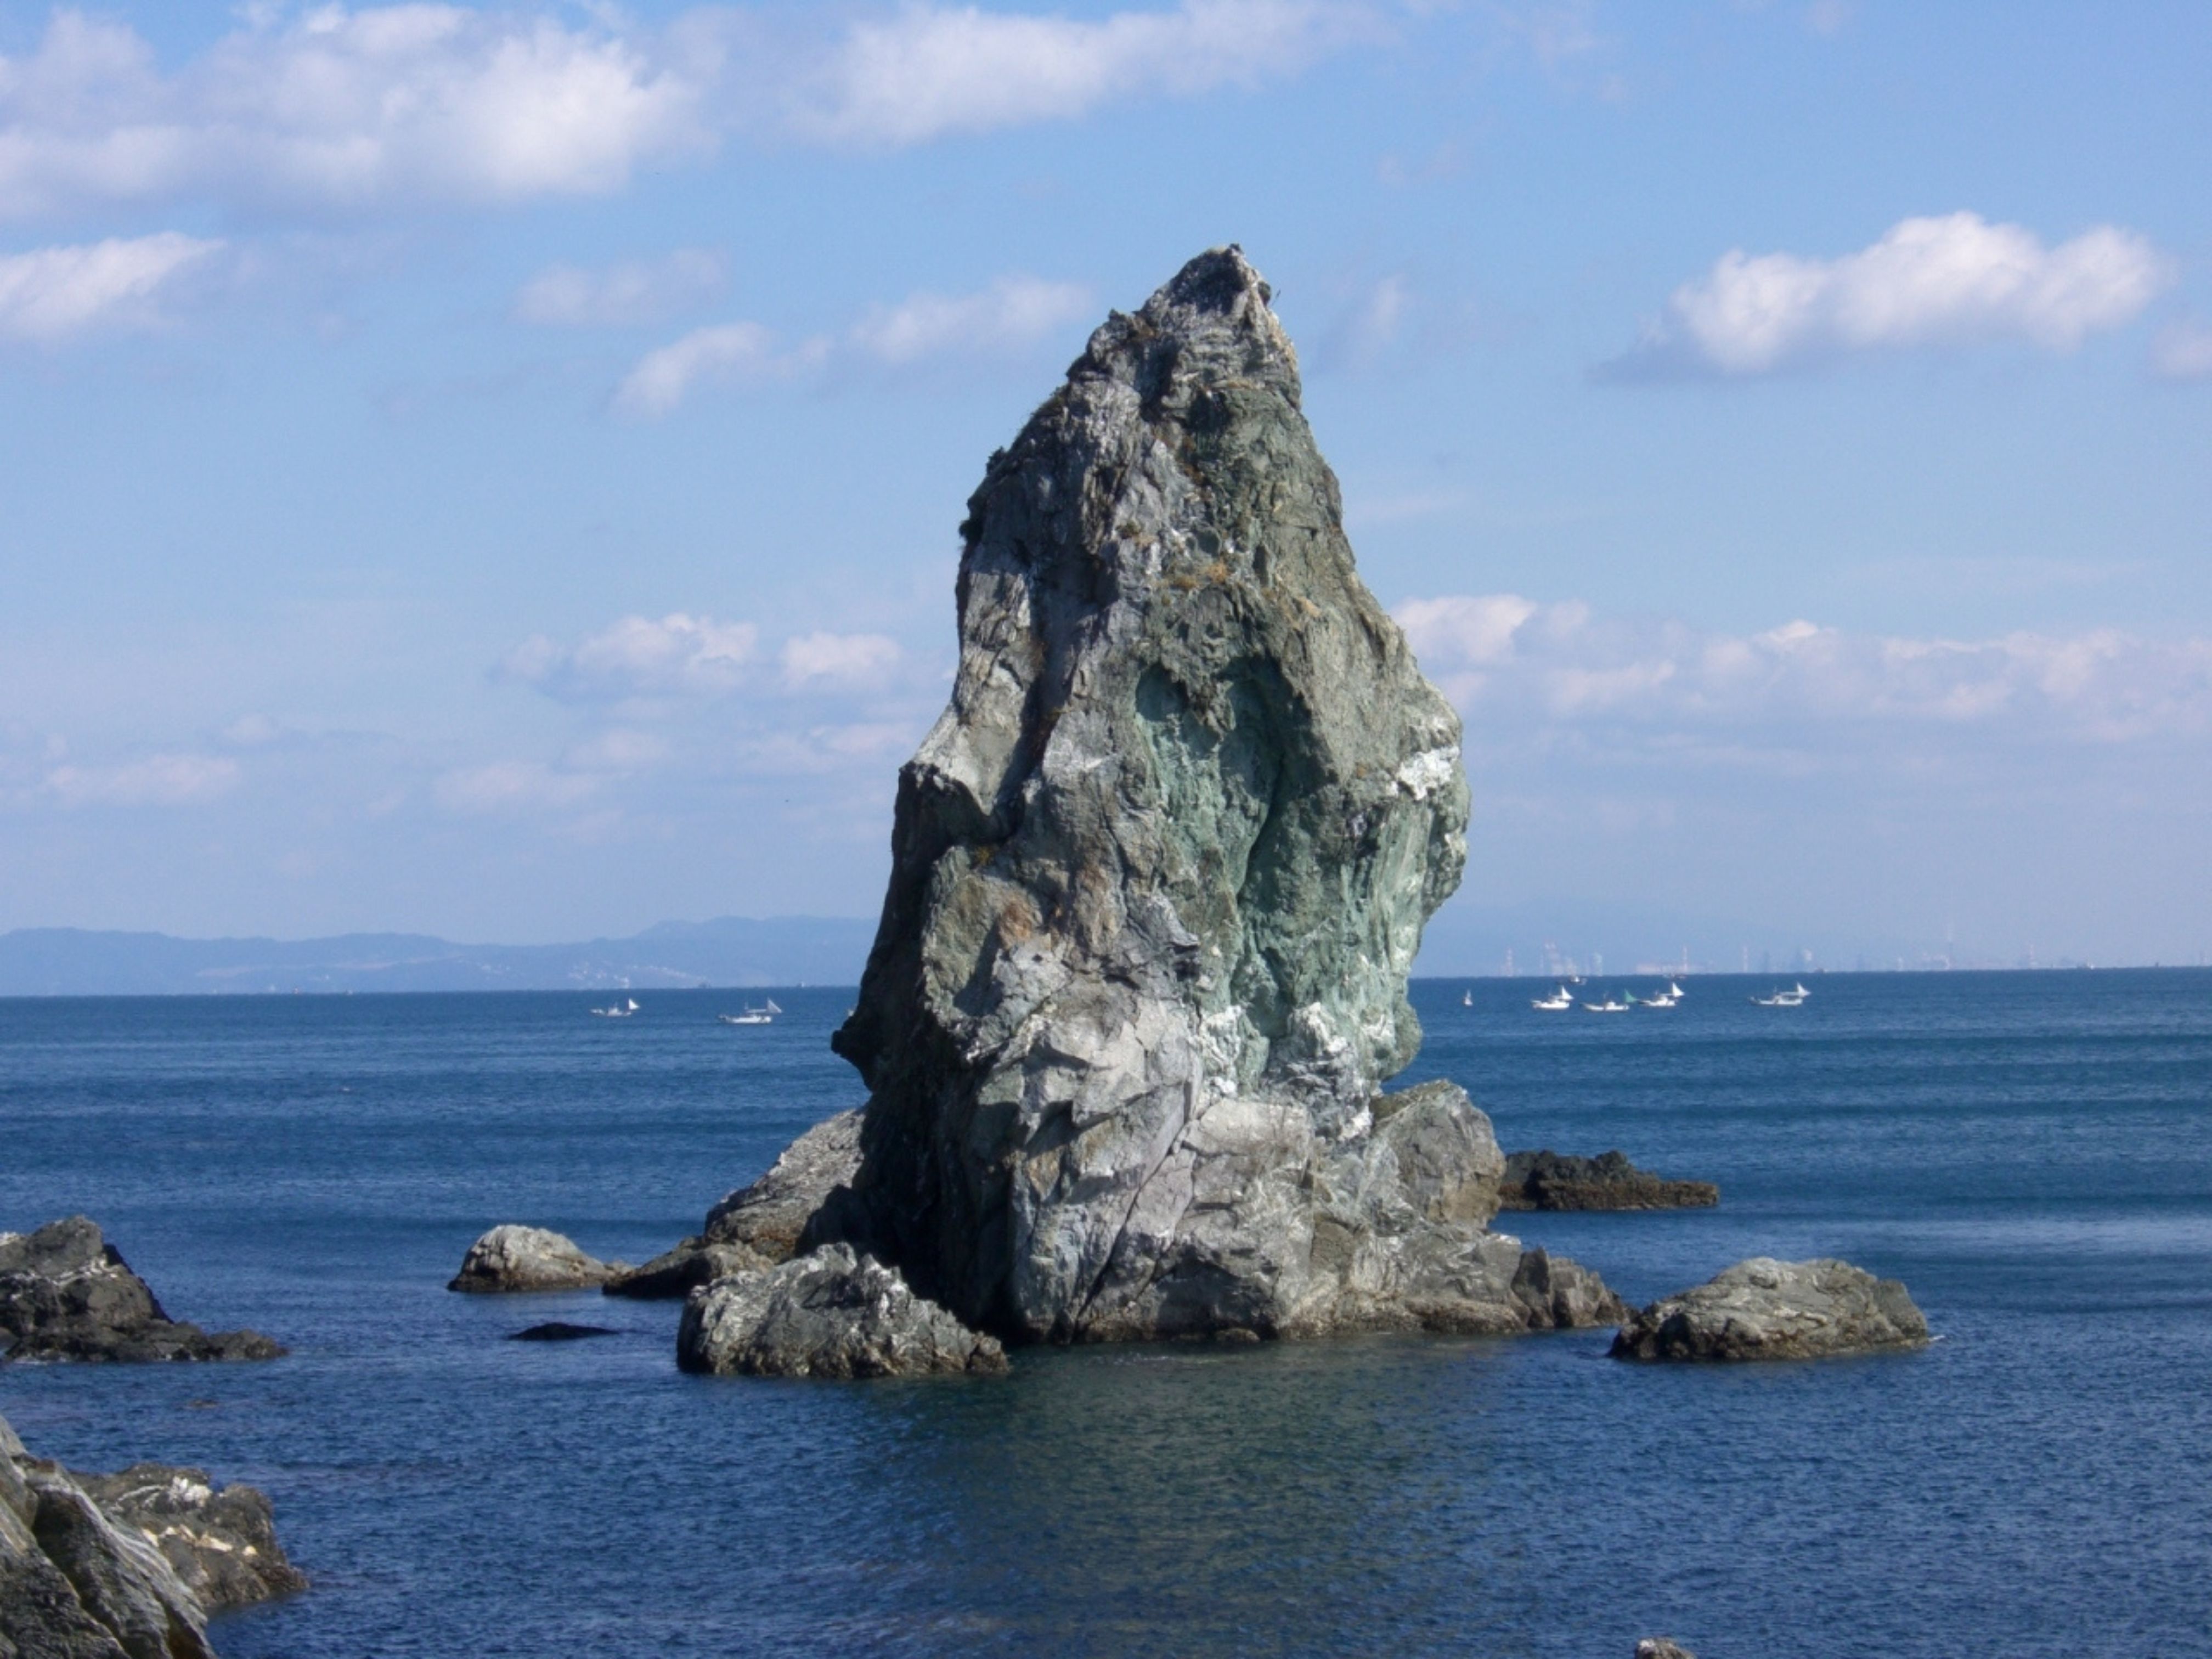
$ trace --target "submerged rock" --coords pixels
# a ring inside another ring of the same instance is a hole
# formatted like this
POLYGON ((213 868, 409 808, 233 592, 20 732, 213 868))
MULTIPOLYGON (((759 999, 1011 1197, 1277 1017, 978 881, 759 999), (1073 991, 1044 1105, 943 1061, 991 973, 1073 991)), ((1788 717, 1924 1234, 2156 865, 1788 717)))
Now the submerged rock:
POLYGON ((613 1328, 556 1321, 540 1323, 511 1334, 509 1340, 539 1342, 561 1342, 618 1334, 613 1328))
POLYGON ((686 1303, 678 1336, 678 1363, 685 1370, 769 1376, 854 1378, 947 1373, 1002 1374, 1008 1366, 1000 1343, 968 1328, 943 1308, 915 1295, 894 1269, 835 1243, 770 1268, 734 1275, 693 1294, 686 1303))
POLYGON ((131 1270, 96 1224, 80 1214, 49 1224, 27 1235, 0 1234, 0 1359, 131 1362, 262 1359, 285 1354, 284 1347, 252 1330, 207 1333, 195 1324, 171 1320, 143 1279, 131 1270))
POLYGON ((565 1236, 544 1229, 507 1223, 490 1229, 471 1244, 456 1276, 447 1285, 448 1291, 492 1293, 568 1290, 597 1287, 625 1269, 625 1263, 602 1261, 587 1255, 565 1236))
POLYGON ((249 1486, 216 1487, 202 1470, 143 1463, 112 1476, 77 1474, 27 1453, 0 1419, 0 1653, 58 1659, 214 1659, 204 1630, 209 1614, 302 1589, 307 1582, 289 1564, 276 1539, 266 1498, 249 1486))
POLYGON ((709 1211, 702 1232, 643 1265, 612 1277, 604 1287, 605 1294, 639 1298, 675 1298, 730 1274, 776 1265, 793 1257, 801 1235, 826 1200, 851 1181, 859 1164, 860 1110, 852 1110, 832 1116, 793 1141, 769 1170, 753 1183, 729 1194, 709 1211))
POLYGON ((1718 1204, 1719 1188, 1710 1182, 1667 1179, 1636 1167, 1617 1149, 1592 1158, 1558 1154, 1547 1150, 1509 1154, 1499 1188, 1501 1210, 1624 1211, 1709 1206, 1718 1204))
POLYGON ((1806 1358, 1923 1346, 1929 1339, 1925 1320, 1899 1281, 1879 1279, 1848 1263, 1830 1258, 1794 1263, 1754 1257, 1732 1266, 1705 1284, 1644 1307, 1622 1326, 1611 1347, 1612 1357, 1636 1360, 1742 1360, 1806 1358))
POLYGON ((1057 392, 989 465, 966 519, 958 592, 960 659, 951 703, 899 779, 890 883, 857 1008, 834 1041, 871 1087, 850 1194, 823 1206, 805 1241, 853 1240, 968 1322, 1026 1340, 1402 1328, 1519 1330, 1532 1322, 1517 1244, 1485 1233, 1503 1165, 1487 1119, 1448 1084, 1377 1098, 1379 1085, 1413 1058, 1421 1035, 1404 989, 1425 921, 1461 878, 1468 809, 1457 718, 1355 572, 1336 485, 1301 412, 1297 361, 1257 272, 1231 247, 1195 258, 1134 316, 1110 316, 1057 392))

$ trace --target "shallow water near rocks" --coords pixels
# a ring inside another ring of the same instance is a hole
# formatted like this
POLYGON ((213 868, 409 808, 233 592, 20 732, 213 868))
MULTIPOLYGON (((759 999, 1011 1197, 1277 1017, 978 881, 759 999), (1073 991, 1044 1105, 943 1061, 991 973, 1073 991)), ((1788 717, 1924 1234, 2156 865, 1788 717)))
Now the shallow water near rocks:
POLYGON ((0 1001, 0 1229, 89 1212, 178 1317, 266 1330, 295 1351, 269 1365, 0 1368, 0 1407, 36 1450, 93 1469, 159 1457, 264 1486, 312 1592, 213 1627, 227 1659, 512 1655, 1462 1655, 1625 1657, 1638 1634, 1667 1632, 1709 1658, 2212 1655, 2212 972, 1821 976, 1802 1010, 1751 1007, 1765 981, 1698 977, 1681 1008, 1606 1018, 1530 1012, 1534 981, 1416 984, 1428 1044, 1405 1081, 1451 1075, 1492 1113, 1505 1146, 1626 1152, 1646 1168, 1721 1183, 1717 1212, 1505 1217, 1511 1231, 1594 1266, 1632 1301, 1686 1286, 1745 1255, 1838 1255, 1906 1281, 1943 1340, 1919 1354, 1767 1368, 1638 1368, 1605 1361, 1606 1334, 1022 1352, 1011 1379, 837 1385, 687 1378, 673 1368, 675 1308, 578 1295, 462 1297, 441 1288, 477 1232, 502 1219, 555 1226, 596 1253, 641 1260, 671 1243, 808 1124, 860 1100, 857 1080, 825 1046, 850 991, 778 991, 788 1014, 768 1029, 716 1024, 741 994, 654 993, 634 1021, 591 1020, 588 994, 0 1001), (552 1319, 617 1328, 586 1343, 502 1340, 552 1319))

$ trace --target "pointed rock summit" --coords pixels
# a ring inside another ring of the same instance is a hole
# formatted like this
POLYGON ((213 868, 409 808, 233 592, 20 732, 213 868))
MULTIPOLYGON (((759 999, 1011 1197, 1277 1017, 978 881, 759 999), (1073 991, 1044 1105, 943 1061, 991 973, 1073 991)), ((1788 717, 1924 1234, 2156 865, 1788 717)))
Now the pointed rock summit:
POLYGON ((957 592, 960 659, 951 703, 899 780, 890 889, 856 1009, 834 1042, 870 1086, 857 1173, 811 1224, 807 1246, 845 1239, 901 1269, 916 1291, 971 1323, 1018 1341, 1407 1327, 1496 1331, 1612 1319, 1620 1307, 1593 1277, 1486 1231, 1503 1164, 1487 1119, 1448 1083, 1381 1095, 1421 1041, 1404 988, 1427 918, 1460 882, 1468 810, 1457 719, 1356 572, 1336 483, 1301 412, 1297 361, 1259 274, 1233 246, 1201 254, 1132 316, 1115 313, 1009 448, 994 456, 969 507, 957 592))

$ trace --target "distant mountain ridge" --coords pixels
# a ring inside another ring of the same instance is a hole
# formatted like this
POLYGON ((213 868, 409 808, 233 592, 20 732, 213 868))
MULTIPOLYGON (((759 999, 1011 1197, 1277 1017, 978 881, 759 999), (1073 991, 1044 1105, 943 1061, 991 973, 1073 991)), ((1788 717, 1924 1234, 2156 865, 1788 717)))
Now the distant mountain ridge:
POLYGON ((857 983, 875 932, 874 920, 802 916, 661 923, 628 938, 541 945, 465 945, 419 933, 360 933, 293 941, 257 938, 189 939, 158 933, 39 927, 0 934, 0 996, 175 994, 741 987, 857 983))

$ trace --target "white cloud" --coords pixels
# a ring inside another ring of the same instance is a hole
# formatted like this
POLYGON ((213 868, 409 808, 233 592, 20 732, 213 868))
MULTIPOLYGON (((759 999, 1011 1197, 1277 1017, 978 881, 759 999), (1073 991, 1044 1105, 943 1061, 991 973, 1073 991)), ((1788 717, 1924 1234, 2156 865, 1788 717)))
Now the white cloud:
POLYGON ((860 685, 878 681, 902 659, 899 644, 884 635, 868 634, 845 635, 817 631, 787 641, 780 654, 786 684, 797 687, 819 681, 841 685, 860 685))
POLYGON ((45 787, 64 806, 104 805, 135 806, 191 805, 213 799, 230 791, 240 779, 241 769, 236 761, 225 757, 172 752, 106 767, 64 763, 46 774, 45 787))
POLYGON ((1000 277, 981 292, 960 296, 920 292, 893 307, 874 308, 851 330, 854 348, 884 363, 897 367, 951 353, 988 353, 1027 346, 1071 324, 1085 319, 1093 307, 1091 291, 1081 285, 1052 283, 1019 275, 1000 277))
POLYGON ((2151 361, 2154 372, 2162 378, 2175 380, 2194 380, 2212 378, 2212 328, 2186 320, 2174 323, 2161 331, 2153 343, 2151 361))
POLYGON ((552 265, 532 279, 519 293, 514 308, 517 319, 529 324, 557 326, 624 326, 656 322, 718 297, 726 283, 726 260, 713 252, 694 249, 676 251, 659 259, 623 261, 597 271, 565 264, 552 265))
POLYGON ((1226 85, 1248 86, 1291 74, 1346 44, 1379 38, 1382 28, 1369 8, 1309 0, 1187 0, 1174 10, 1120 12, 1097 21, 986 12, 975 7, 904 6, 889 18, 853 23, 841 44, 803 81, 792 124, 802 136, 830 142, 900 145, 1039 121, 1073 119, 1113 100, 1143 95, 1191 95, 1226 85))
POLYGON ((1705 277, 1678 289, 1638 349, 1610 368, 1619 374, 1690 373, 1742 376, 1766 374, 1850 351, 2014 339, 2055 352, 2073 349, 2087 336, 2131 321, 2172 279, 2171 263, 2139 234, 2106 225, 2049 248, 2022 226, 1990 223, 1970 211, 1903 220, 1868 249, 1832 259, 1730 251, 1705 277))
POLYGON ((543 636, 533 636, 508 654, 504 672, 564 699, 580 702, 611 701, 638 696, 714 694, 734 688, 755 653, 758 630, 750 623, 724 623, 678 612, 657 619, 629 616, 571 646, 562 647, 543 636))
POLYGON ((321 4, 283 24, 248 23, 178 70, 165 75, 147 40, 127 26, 62 9, 31 53, 0 60, 0 214, 79 210, 87 204, 200 198, 231 202, 359 205, 399 198, 473 203, 606 191, 621 186, 640 162, 701 147, 708 138, 700 112, 709 64, 600 29, 440 3, 359 8, 321 4))
POLYGON ((471 814, 529 811, 574 805, 595 792, 604 781, 601 776, 556 770, 536 762, 503 762, 448 771, 438 778, 434 789, 439 804, 451 811, 471 814))
POLYGON ((133 239, 112 239, 92 244, 54 246, 0 258, 0 337, 46 344, 102 328, 141 328, 158 324, 157 297, 179 276, 220 250, 224 244, 168 232, 133 239))
POLYGON ((775 333, 755 322, 738 322, 700 328, 643 356, 618 386, 611 403, 617 412, 632 418, 648 419, 665 416, 679 405, 695 385, 757 382, 791 378, 823 360, 824 347, 813 341, 788 352, 779 350, 775 333))
POLYGON ((1395 611, 1428 672, 1487 732, 1600 722, 1682 733, 1773 726, 1802 733, 1855 723, 2005 732, 2106 743, 2212 731, 2212 638, 2158 641, 2107 629, 2062 636, 2020 632, 1976 641, 1852 633, 1801 620, 1747 636, 1707 632, 1679 622, 1600 619, 1580 602, 1544 605, 1512 594, 1413 599, 1395 611))
POLYGON ((699 328, 641 357, 611 398, 615 412, 632 419, 654 419, 671 414, 699 386, 757 385, 795 380, 847 362, 899 370, 945 357, 990 358, 1019 351, 1087 317, 1093 305, 1088 289, 1013 274, 998 278, 981 292, 956 295, 920 292, 894 305, 874 307, 836 339, 817 335, 786 349, 774 331, 749 320, 699 328))

